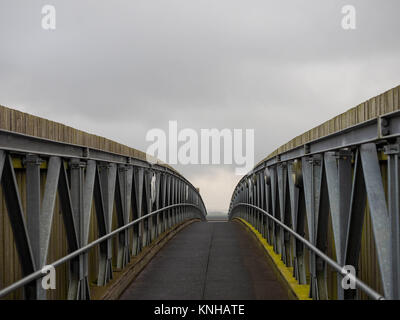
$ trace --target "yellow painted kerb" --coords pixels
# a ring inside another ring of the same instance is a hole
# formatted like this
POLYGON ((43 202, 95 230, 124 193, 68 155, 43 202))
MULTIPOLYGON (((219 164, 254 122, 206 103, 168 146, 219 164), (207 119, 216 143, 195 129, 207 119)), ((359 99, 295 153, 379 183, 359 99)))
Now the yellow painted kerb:
POLYGON ((309 295, 310 286, 308 284, 304 285, 300 285, 297 281, 293 276, 293 269, 286 266, 281 259, 281 255, 276 253, 271 245, 270 246, 264 237, 250 224, 242 218, 234 218, 239 220, 251 230, 255 235, 266 251, 269 256, 276 266, 282 277, 287 283, 293 293, 298 300, 310 300, 309 295))

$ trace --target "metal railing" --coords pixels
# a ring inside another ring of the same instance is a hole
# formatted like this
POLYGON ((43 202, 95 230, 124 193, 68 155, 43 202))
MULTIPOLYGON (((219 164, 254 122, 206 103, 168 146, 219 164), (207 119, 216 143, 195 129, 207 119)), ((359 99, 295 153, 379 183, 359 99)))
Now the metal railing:
MULTIPOLYGON (((49 265, 55 268, 75 258, 88 252, 92 248, 115 236, 141 222, 165 211, 170 210, 174 212, 172 216, 168 217, 171 219, 164 222, 171 228, 180 223, 186 220, 196 218, 202 219, 202 211, 198 206, 188 203, 183 203, 181 204, 176 204, 168 206, 152 212, 137 219, 107 234, 71 253, 55 261, 49 265), (184 208, 186 207, 190 207, 194 208, 200 212, 200 216, 191 212, 187 211, 179 213, 178 211, 173 211, 174 208, 184 208)), ((28 284, 45 276, 47 274, 42 272, 42 270, 38 270, 21 279, 9 286, 0 290, 0 298, 5 296, 18 289, 23 287, 28 284)))
MULTIPOLYGON (((268 219, 270 219, 289 233, 306 246, 311 251, 317 255, 333 268, 339 274, 343 277, 349 277, 350 281, 354 281, 355 285, 363 291, 370 297, 376 300, 384 300, 383 296, 375 291, 363 282, 356 277, 349 273, 341 266, 333 260, 312 244, 306 239, 291 229, 283 223, 270 214, 264 210, 256 206, 244 203, 240 203, 235 205, 232 209, 232 213, 231 218, 232 219, 238 216, 242 218, 246 217, 240 213, 234 213, 236 208, 237 209, 240 207, 245 207, 252 208, 260 212, 266 216, 265 223, 268 224, 268 219)), ((261 228, 265 227, 262 224, 261 228)))
POLYGON ((400 112, 396 111, 372 119, 282 152, 263 161, 239 181, 232 195, 230 206, 230 216, 239 203, 246 214, 244 218, 257 229, 257 224, 262 224, 266 212, 279 221, 269 219, 270 223, 261 232, 287 266, 294 268, 294 275, 299 284, 310 284, 310 296, 314 299, 347 299, 366 298, 362 290, 342 289, 340 282, 343 274, 336 267, 341 266, 352 266, 355 270, 358 279, 387 299, 400 299, 400 125, 400 112), (307 239, 308 243, 335 262, 335 266, 317 254, 311 254, 307 262, 303 250, 305 243, 295 236, 292 232, 307 239), (335 271, 328 270, 327 265, 335 271), (244 204, 251 205, 243 208, 244 204))
POLYGON ((6 210, 0 213, 0 219, 5 234, 2 254, 8 252, 13 259, 3 258, 1 267, 7 279, 0 279, 1 296, 11 292, 17 292, 10 298, 40 299, 53 298, 90 299, 90 282, 95 281, 97 286, 104 286, 113 278, 113 269, 122 270, 130 261, 131 257, 137 255, 163 232, 185 219, 194 218, 205 219, 206 209, 198 190, 185 178, 169 167, 120 154, 79 145, 50 140, 0 129, 0 177, 2 192, 0 200, 4 201, 6 210), (54 261, 55 267, 69 260, 68 268, 61 267, 62 275, 56 289, 49 293, 38 283, 43 266, 49 265, 48 261, 54 261), (96 244, 100 249, 95 252, 86 252, 96 244), (115 243, 111 242, 111 238, 118 234, 115 243), (22 293, 16 289, 21 287, 25 288, 22 293))

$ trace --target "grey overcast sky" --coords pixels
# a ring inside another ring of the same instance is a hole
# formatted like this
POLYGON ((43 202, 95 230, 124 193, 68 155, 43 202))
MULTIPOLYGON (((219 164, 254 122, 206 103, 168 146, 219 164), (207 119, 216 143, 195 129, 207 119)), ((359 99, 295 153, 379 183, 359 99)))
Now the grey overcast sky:
MULTIPOLYGON (((255 162, 259 161, 278 146, 307 130, 369 98, 400 84, 400 1, 340 0, 143 0, 139 1, 117 0, 102 1, 98 0, 0 0, 0 104, 50 119, 103 136, 145 151, 150 143, 145 140, 146 132, 153 128, 167 129, 169 120, 177 120, 179 128, 255 129, 255 162), (46 31, 41 28, 41 9, 46 3, 56 7, 56 30, 46 31), (356 8, 356 30, 343 30, 341 8, 348 3, 356 8)), ((177 169, 200 188, 209 211, 226 211, 235 185, 239 179, 232 166, 177 165, 177 169)))

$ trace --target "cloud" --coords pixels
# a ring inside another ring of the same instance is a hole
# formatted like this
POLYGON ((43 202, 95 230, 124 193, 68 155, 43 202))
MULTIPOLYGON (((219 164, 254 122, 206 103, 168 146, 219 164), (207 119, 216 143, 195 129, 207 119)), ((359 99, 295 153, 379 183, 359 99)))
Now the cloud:
POLYGON ((193 174, 190 181, 197 187, 200 188, 201 197, 207 202, 207 210, 211 212, 216 211, 226 213, 228 209, 231 197, 234 190, 234 186, 238 183, 241 177, 234 175, 232 171, 227 168, 221 167, 210 167, 201 172, 193 174))

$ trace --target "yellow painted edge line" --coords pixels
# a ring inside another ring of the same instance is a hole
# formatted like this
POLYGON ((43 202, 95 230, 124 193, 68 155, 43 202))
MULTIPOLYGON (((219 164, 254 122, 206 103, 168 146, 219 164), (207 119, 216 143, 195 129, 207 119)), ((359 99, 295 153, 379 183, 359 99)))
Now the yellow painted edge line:
POLYGON ((303 285, 299 284, 293 276, 293 269, 286 266, 281 259, 281 255, 276 253, 273 248, 273 246, 269 245, 265 238, 250 224, 242 218, 234 218, 239 220, 253 232, 276 266, 278 270, 298 300, 313 300, 309 296, 310 286, 307 284, 303 285))

